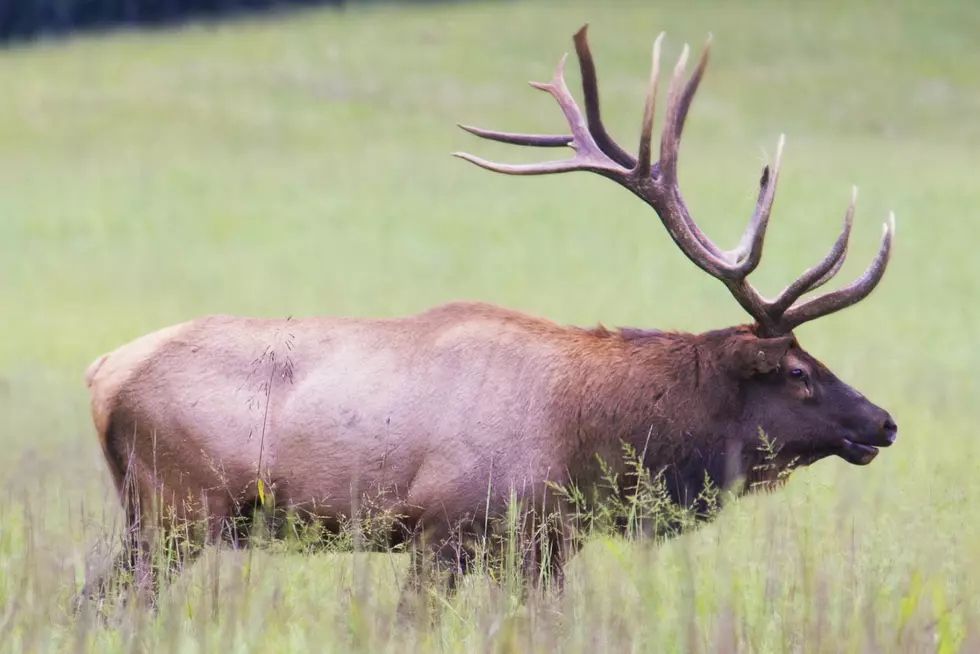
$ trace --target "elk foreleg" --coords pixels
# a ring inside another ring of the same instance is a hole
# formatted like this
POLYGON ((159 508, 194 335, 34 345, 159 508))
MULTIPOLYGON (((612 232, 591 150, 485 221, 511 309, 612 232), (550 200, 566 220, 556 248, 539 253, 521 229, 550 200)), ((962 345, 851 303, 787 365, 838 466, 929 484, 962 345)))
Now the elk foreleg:
POLYGON ((420 618, 424 616, 435 617, 430 601, 436 592, 443 591, 447 597, 453 597, 461 578, 469 569, 472 557, 470 552, 464 547, 462 531, 458 528, 451 529, 444 526, 440 526, 422 530, 412 541, 410 552, 411 558, 407 577, 403 585, 397 610, 399 620, 415 617, 420 618))

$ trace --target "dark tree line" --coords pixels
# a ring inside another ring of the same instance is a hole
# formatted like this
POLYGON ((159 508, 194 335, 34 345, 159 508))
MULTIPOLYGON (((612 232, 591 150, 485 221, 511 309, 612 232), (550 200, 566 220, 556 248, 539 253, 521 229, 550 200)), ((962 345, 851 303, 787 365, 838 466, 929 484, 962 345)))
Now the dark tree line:
MULTIPOLYGON (((0 0, 0 42, 6 43, 22 41, 47 36, 63 36, 76 31, 126 26, 140 26, 147 27, 171 25, 187 20, 214 19, 236 15, 294 7, 319 5, 339 7, 373 1, 369 0, 0 0)), ((419 2, 426 0, 401 0, 419 2)))

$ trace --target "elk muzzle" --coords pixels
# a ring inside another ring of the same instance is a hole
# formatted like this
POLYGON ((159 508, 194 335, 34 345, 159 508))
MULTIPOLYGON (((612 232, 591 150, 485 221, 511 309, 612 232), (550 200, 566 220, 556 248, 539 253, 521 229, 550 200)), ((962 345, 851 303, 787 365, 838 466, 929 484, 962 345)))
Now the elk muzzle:
POLYGON ((877 455, 880 447, 888 447, 896 441, 898 428, 896 423, 886 411, 879 409, 880 417, 876 420, 877 428, 870 436, 857 436, 842 439, 838 456, 855 465, 868 465, 877 455))

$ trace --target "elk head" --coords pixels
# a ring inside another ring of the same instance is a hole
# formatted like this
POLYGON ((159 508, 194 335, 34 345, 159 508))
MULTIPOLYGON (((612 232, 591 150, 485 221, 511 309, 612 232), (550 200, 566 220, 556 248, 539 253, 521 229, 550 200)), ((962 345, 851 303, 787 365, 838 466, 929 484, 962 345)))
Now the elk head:
POLYGON ((876 257, 861 277, 843 288, 798 302, 803 295, 827 283, 844 263, 856 200, 855 188, 845 215, 842 231, 828 254, 772 299, 763 297, 747 280, 759 264, 777 183, 784 138, 780 137, 772 167, 763 168, 755 210, 736 248, 725 251, 716 246, 693 222, 678 187, 677 166, 679 144, 687 113, 707 65, 710 37, 693 74, 684 84, 683 77, 689 50, 685 45, 670 82, 658 162, 651 163, 653 122, 663 33, 654 41, 651 74, 636 158, 614 142, 601 123, 596 71, 588 43, 586 25, 573 36, 581 71, 585 109, 584 117, 562 77, 566 56, 561 59, 550 83, 530 82, 533 87, 550 93, 557 101, 572 132, 567 135, 536 135, 500 132, 461 125, 464 130, 483 138, 521 146, 570 147, 576 152, 572 158, 541 163, 512 165, 491 162, 462 152, 455 155, 491 171, 512 175, 539 175, 581 171, 596 173, 628 189, 653 209, 677 246, 700 269, 722 282, 755 322, 751 325, 705 334, 739 399, 738 415, 726 417, 732 437, 746 444, 762 429, 775 441, 782 454, 807 463, 835 454, 851 463, 864 466, 877 455, 877 448, 894 443, 898 428, 888 413, 847 385, 800 347, 792 332, 797 326, 853 305, 869 295, 882 278, 889 260, 894 229, 894 215, 889 216, 876 257))

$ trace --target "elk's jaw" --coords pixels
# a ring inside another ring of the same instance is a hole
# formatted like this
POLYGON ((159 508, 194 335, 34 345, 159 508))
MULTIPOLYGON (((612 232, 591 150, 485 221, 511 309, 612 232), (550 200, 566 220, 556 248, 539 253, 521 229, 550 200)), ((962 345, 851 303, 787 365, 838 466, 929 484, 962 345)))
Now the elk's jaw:
POLYGON ((839 449, 835 454, 849 463, 862 466, 867 465, 877 456, 879 452, 878 447, 865 444, 857 443, 847 438, 843 438, 840 442, 839 449))
POLYGON ((895 431, 882 431, 869 439, 841 438, 836 454, 848 462, 855 465, 867 465, 878 455, 880 447, 890 447, 895 440, 895 431))
POLYGON ((884 439, 875 439, 873 444, 854 436, 840 436, 835 439, 826 441, 822 444, 814 447, 803 449, 797 457, 801 465, 810 465, 818 461, 831 456, 836 456, 853 465, 862 466, 870 464, 879 455, 879 448, 891 446, 893 440, 884 439))

